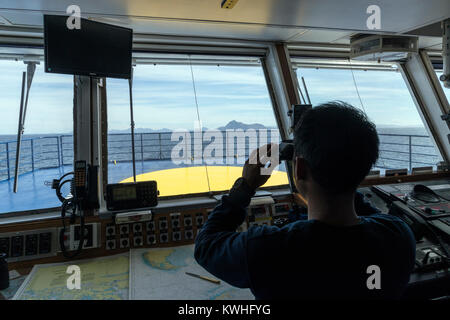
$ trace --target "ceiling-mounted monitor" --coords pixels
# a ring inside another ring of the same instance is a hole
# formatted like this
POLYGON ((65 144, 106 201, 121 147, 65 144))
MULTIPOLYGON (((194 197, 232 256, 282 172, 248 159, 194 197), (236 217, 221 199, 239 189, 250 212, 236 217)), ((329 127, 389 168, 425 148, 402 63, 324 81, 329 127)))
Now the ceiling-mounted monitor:
POLYGON ((132 67, 132 42, 133 30, 131 29, 97 22, 81 18, 80 29, 69 29, 66 24, 68 17, 57 15, 44 15, 45 68, 45 72, 79 75, 102 77, 123 78, 130 79, 132 67))

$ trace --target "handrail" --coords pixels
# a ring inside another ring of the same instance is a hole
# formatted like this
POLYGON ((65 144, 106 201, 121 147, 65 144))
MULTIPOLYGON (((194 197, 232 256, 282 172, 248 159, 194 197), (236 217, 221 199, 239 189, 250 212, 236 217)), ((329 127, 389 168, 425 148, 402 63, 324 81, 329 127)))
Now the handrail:
MULTIPOLYGON (((21 163, 20 174, 31 172, 41 169, 54 168, 73 164, 73 147, 72 134, 41 136, 23 139, 22 149, 23 159, 21 163)), ((380 141, 380 146, 386 146, 386 148, 380 148, 380 155, 377 167, 385 169, 394 168, 385 162, 405 163, 410 171, 414 164, 427 165, 435 165, 438 161, 439 155, 435 153, 431 154, 421 148, 435 148, 431 142, 427 145, 424 141, 413 142, 417 139, 431 138, 427 135, 378 133, 380 137, 403 139, 407 141, 380 141), (388 150, 395 146, 399 147, 395 150, 388 150), (398 154, 397 158, 393 153, 398 154)), ((138 161, 149 161, 170 160, 172 149, 180 141, 171 141, 172 132, 135 133, 136 141, 135 149, 138 161)), ((130 152, 131 148, 130 139, 121 139, 125 136, 131 138, 131 133, 109 133, 108 159, 110 163, 131 162, 130 152), (114 137, 121 138, 114 141, 114 137)), ((0 142, 0 181, 11 179, 11 172, 15 169, 11 165, 11 160, 15 150, 15 140, 0 142)), ((234 145, 236 154, 232 157, 236 159, 242 156, 248 156, 247 140, 244 145, 234 145)), ((259 130, 255 130, 257 139, 249 138, 250 142, 260 145, 259 130)), ((191 144, 199 141, 198 137, 194 137, 193 132, 178 132, 174 133, 189 133, 191 137, 191 144)), ((222 158, 226 160, 228 156, 224 145, 222 152, 222 158)), ((265 129, 267 134, 266 139, 270 143, 270 129, 265 129)), ((221 133, 224 138, 227 132, 223 130, 215 130, 214 132, 221 133)), ((210 143, 202 140, 202 151, 210 143)), ((191 151, 195 150, 191 145, 191 151)))

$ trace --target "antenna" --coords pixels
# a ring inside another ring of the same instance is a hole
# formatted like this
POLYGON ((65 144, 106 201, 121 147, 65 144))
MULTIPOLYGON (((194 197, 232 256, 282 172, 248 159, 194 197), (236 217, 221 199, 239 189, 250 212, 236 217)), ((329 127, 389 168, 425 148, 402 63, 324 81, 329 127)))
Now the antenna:
POLYGON ((298 79, 297 69, 296 68, 294 72, 295 76, 293 77, 296 82, 297 86, 296 85, 297 90, 300 95, 300 104, 306 104, 306 100, 305 99, 302 91, 300 87, 300 85, 298 79))
POLYGON ((24 127, 26 116, 27 107, 29 95, 30 90, 36 67, 37 62, 24 61, 27 66, 27 71, 22 73, 22 82, 21 97, 20 106, 18 127, 18 131, 16 143, 16 155, 15 164, 14 185, 13 189, 14 193, 17 193, 18 189, 19 164, 20 160, 20 154, 22 138, 24 131, 24 127), (26 93, 24 92, 26 87, 26 93))
POLYGON ((133 83, 133 68, 132 66, 131 72, 131 76, 129 80, 128 79, 129 87, 130 108, 130 120, 131 134, 132 154, 133 174, 133 179, 136 184, 136 173, 135 152, 135 138, 134 131, 135 127, 133 111, 132 87, 133 83))
POLYGON ((301 89, 298 83, 298 80, 297 83, 297 89, 300 94, 301 98, 300 99, 300 103, 302 103, 306 104, 306 101, 304 97, 301 89))
POLYGON ((307 88, 303 75, 302 78, 302 82, 305 90, 306 96, 308 100, 308 104, 311 104, 311 102, 307 88))
MULTIPOLYGON (((198 101, 194 74, 192 64, 191 55, 188 55, 189 63, 190 67, 191 75, 193 90, 195 101, 197 115, 197 119, 200 132, 201 131, 203 137, 203 129, 201 125, 201 121, 200 116, 198 101)), ((211 195, 211 189, 210 185, 208 167, 206 161, 205 163, 205 171, 207 179, 208 189, 208 190, 211 195)), ((204 161, 203 156, 203 142, 202 145, 202 162, 204 161)))

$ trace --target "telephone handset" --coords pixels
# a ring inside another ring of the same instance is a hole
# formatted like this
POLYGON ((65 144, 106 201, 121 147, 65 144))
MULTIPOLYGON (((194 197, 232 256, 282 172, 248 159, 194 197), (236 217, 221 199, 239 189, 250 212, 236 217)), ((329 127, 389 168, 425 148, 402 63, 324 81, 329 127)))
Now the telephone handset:
POLYGON ((85 226, 85 211, 91 209, 95 209, 99 208, 98 193, 98 166, 89 166, 85 160, 79 160, 74 162, 74 172, 66 174, 58 180, 54 180, 53 185, 55 187, 58 198, 62 201, 62 206, 61 217, 63 227, 60 232, 60 246, 64 256, 71 259, 80 253, 84 244, 85 226), (77 218, 79 218, 80 228, 80 236, 78 248, 74 253, 69 254, 65 246, 66 218, 66 213, 70 213, 70 224, 74 224, 77 218), (66 183, 70 183, 71 196, 63 197, 61 193, 61 187, 66 183), (68 174, 73 174, 73 179, 69 179, 62 181, 68 174))
POLYGON ((73 190, 72 190, 74 199, 83 210, 90 209, 99 209, 98 188, 98 166, 94 166, 87 164, 87 162, 83 160, 79 160, 75 162, 75 166, 73 184, 73 190))
POLYGON ((78 200, 84 200, 89 192, 88 187, 89 189, 88 180, 88 173, 87 162, 83 160, 77 160, 79 161, 75 161, 74 179, 73 183, 74 185, 73 192, 74 192, 73 196, 78 200))

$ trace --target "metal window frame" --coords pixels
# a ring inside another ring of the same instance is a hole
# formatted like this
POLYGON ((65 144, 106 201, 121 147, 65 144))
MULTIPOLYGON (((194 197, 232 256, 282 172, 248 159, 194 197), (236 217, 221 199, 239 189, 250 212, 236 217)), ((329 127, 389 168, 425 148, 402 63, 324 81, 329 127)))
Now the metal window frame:
MULTIPOLYGON (((273 89, 273 82, 267 80, 267 63, 267 58, 272 61, 277 54, 275 45, 270 43, 234 40, 191 38, 178 37, 154 36, 137 37, 141 42, 133 44, 133 64, 187 64, 191 63, 195 65, 260 66, 265 73, 269 94, 273 98, 271 92, 276 92, 277 100, 281 99, 279 89, 273 89), (209 40, 213 45, 204 42, 209 40)), ((106 114, 105 110, 100 110, 97 120, 102 124, 98 126, 101 132, 98 136, 98 141, 90 141, 90 133, 77 135, 78 131, 82 132, 87 130, 79 129, 87 125, 86 121, 91 115, 86 112, 81 115, 74 104, 74 159, 86 159, 89 150, 89 159, 97 158, 100 162, 106 160, 105 153, 108 147, 100 147, 106 144, 104 131, 107 130, 107 120, 101 116, 106 114)), ((0 26, 0 59, 43 61, 43 40, 38 37, 8 37, 2 36, 0 26)), ((90 92, 88 100, 87 85, 80 90, 76 90, 74 84, 74 101, 80 101, 81 108, 86 108, 92 99, 97 99, 96 108, 106 108, 106 101, 100 97, 106 97, 106 86, 103 91, 90 92)), ((274 104, 272 98, 272 105, 277 123, 282 125, 279 129, 281 133, 286 132, 288 122, 287 115, 283 117, 283 112, 278 111, 278 104, 274 104)), ((107 171, 100 172, 102 184, 99 185, 103 188, 107 180, 107 171)), ((100 196, 101 205, 100 214, 104 211, 104 197, 100 196)), ((81 77, 75 76, 73 81, 79 81, 81 77)), ((189 196, 200 196, 204 194, 186 195, 189 196)), ((271 62, 270 70, 274 66, 271 62)))
MULTIPOLYGON (((38 217, 38 215, 56 212, 60 212, 60 207, 45 207, 47 208, 32 209, 28 210, 16 211, 5 212, 0 214, 0 222, 2 219, 11 218, 29 216, 36 216, 36 220, 42 219, 38 217)), ((75 98, 77 94, 77 90, 74 84, 73 88, 73 103, 72 116, 74 127, 73 137, 74 141, 73 152, 74 160, 77 155, 77 145, 75 142, 77 138, 77 134, 75 124, 77 120, 75 98)), ((5 57, 0 52, 0 60, 25 61, 41 61, 37 57, 33 56, 23 55, 19 55, 15 57, 5 57)), ((74 82, 75 84, 75 76, 74 78, 74 82)))
MULTIPOLYGON (((151 35, 135 33, 133 36, 133 57, 134 63, 184 63, 188 61, 187 55, 189 55, 193 63, 230 65, 239 64, 243 65, 247 64, 252 65, 258 64, 258 59, 267 55, 267 47, 271 44, 267 42, 245 40, 198 37, 169 36, 151 35)), ((44 60, 44 47, 43 32, 42 28, 30 28, 4 27, 0 26, 0 59, 33 59, 39 61, 44 60)))
POLYGON ((347 70, 351 69, 356 70, 361 70, 398 72, 399 68, 397 63, 389 63, 367 62, 357 61, 353 60, 350 62, 346 59, 315 58, 294 57, 296 58, 292 58, 292 64, 294 68, 303 68, 326 69, 340 69, 347 70))
MULTIPOLYGON (((251 48, 241 48, 237 53, 235 50, 233 55, 227 55, 227 52, 219 51, 215 51, 213 55, 209 52, 201 52, 201 48, 189 47, 194 50, 187 52, 176 52, 177 45, 175 47, 168 45, 165 46, 164 52, 142 52, 138 54, 134 53, 137 56, 143 58, 132 58, 137 65, 142 64, 163 64, 167 65, 180 64, 187 65, 191 64, 196 65, 244 66, 255 67, 262 67, 269 95, 271 99, 272 107, 275 117, 282 139, 286 139, 289 135, 289 120, 287 116, 287 111, 283 113, 279 111, 280 101, 281 97, 286 91, 280 92, 278 88, 274 88, 272 80, 273 66, 278 65, 275 61, 278 54, 276 51, 276 45, 271 44, 266 47, 261 47, 256 51, 251 48), (285 118, 282 114, 286 114, 285 118)), ((192 197, 205 196, 210 196, 209 192, 194 194, 178 195, 163 197, 164 200, 177 199, 184 196, 192 197)), ((287 70, 291 70, 287 49, 283 49, 287 55, 285 59, 288 63, 287 70)), ((288 169, 288 177, 291 185, 292 176, 288 169)), ((220 194, 224 191, 213 191, 212 194, 220 194)), ((283 185, 274 187, 275 189, 284 187, 283 185)), ((297 89, 294 94, 298 96, 297 89)), ((108 157, 104 153, 102 157, 108 157)), ((215 49, 222 50, 220 47, 215 49)))
POLYGON ((421 50, 416 54, 412 54, 406 62, 400 64, 402 76, 403 76, 414 102, 427 130, 444 160, 448 163, 450 159, 450 131, 449 133, 450 126, 440 117, 449 113, 450 107, 443 90, 435 73, 433 65, 428 54, 425 50, 421 50))
MULTIPOLYGON (((193 64, 206 65, 228 65, 251 66, 260 65, 263 70, 274 113, 282 139, 292 137, 289 127, 289 120, 287 112, 293 104, 299 103, 297 87, 298 83, 294 78, 294 72, 297 58, 322 59, 322 61, 316 61, 320 67, 333 66, 324 64, 325 59, 334 59, 340 61, 334 67, 345 67, 344 61, 348 59, 348 49, 345 45, 295 44, 287 45, 283 43, 261 42, 204 38, 196 38, 144 35, 135 35, 133 47, 133 56, 135 64, 187 64, 190 59, 193 64)), ((24 30, 29 32, 28 36, 6 35, 2 34, 3 27, 0 27, 0 59, 35 59, 39 61, 43 61, 43 49, 42 30, 24 30)), ((428 78, 430 82, 429 86, 436 96, 443 95, 442 88, 436 86, 438 80, 434 74, 434 78, 429 75, 431 63, 421 56, 422 64, 427 66, 427 73, 422 70, 419 76, 428 78)), ((423 99, 411 83, 411 77, 404 76, 407 84, 419 110, 428 110, 431 102, 424 103, 423 99)), ((433 128, 431 136, 435 137, 435 133, 440 135, 439 143, 442 144, 442 125, 435 125, 436 115, 432 124, 424 121, 425 126, 433 128)), ((107 149, 98 147, 105 143, 104 139, 96 142, 97 156, 102 158, 107 149)), ((409 74, 413 67, 409 61, 400 66, 409 66, 400 70, 404 74, 409 74)), ((361 69, 386 70, 375 67, 371 64, 357 64, 361 69)), ((107 120, 100 117, 96 119, 102 122, 101 131, 107 130, 107 120)), ((440 102, 441 108, 446 103, 444 109, 448 111, 448 101, 440 102)), ((446 150, 446 154, 441 154, 445 160, 449 158, 450 150, 446 150)), ((292 186, 292 170, 288 169, 288 175, 292 186)), ((106 104, 100 99, 97 104, 97 108, 106 104)), ((97 92, 99 96, 105 94, 97 92)), ((99 140, 103 135, 98 135, 99 140)), ((77 142, 82 138, 77 137, 77 142)), ((352 62, 352 68, 356 63, 352 62)), ((78 149, 75 143, 74 148, 78 149)))
MULTIPOLYGON (((270 45, 268 54, 266 58, 262 59, 264 72, 269 92, 271 98, 275 116, 282 140, 292 138, 293 134, 290 129, 290 121, 288 113, 292 109, 292 105, 299 104, 300 100, 298 89, 298 83, 295 78, 294 68, 292 66, 290 55, 287 45, 283 43, 279 43, 270 45)), ((285 161, 291 191, 296 191, 294 180, 294 169, 291 162, 285 161)))
POLYGON ((433 62, 437 61, 439 55, 435 51, 425 50, 420 50, 420 54, 411 54, 407 60, 398 62, 387 63, 352 61, 348 63, 348 57, 338 57, 331 55, 327 56, 322 55, 320 51, 311 51, 312 55, 302 56, 298 50, 292 52, 293 67, 333 69, 345 69, 380 71, 400 72, 408 89, 426 130, 436 148, 444 160, 448 162, 450 158, 446 146, 449 145, 449 139, 446 135, 442 120, 438 120, 444 111, 440 114, 436 113, 433 106, 438 105, 441 110, 449 110, 444 105, 448 105, 445 94, 434 71, 433 62), (414 86, 414 78, 420 78, 421 84, 428 89, 425 90, 416 90, 417 83, 414 86), (425 92, 438 98, 424 98, 425 92), (395 64, 396 68, 390 66, 395 64), (428 99, 427 103, 423 102, 428 99), (412 61, 415 61, 414 66, 412 61))

